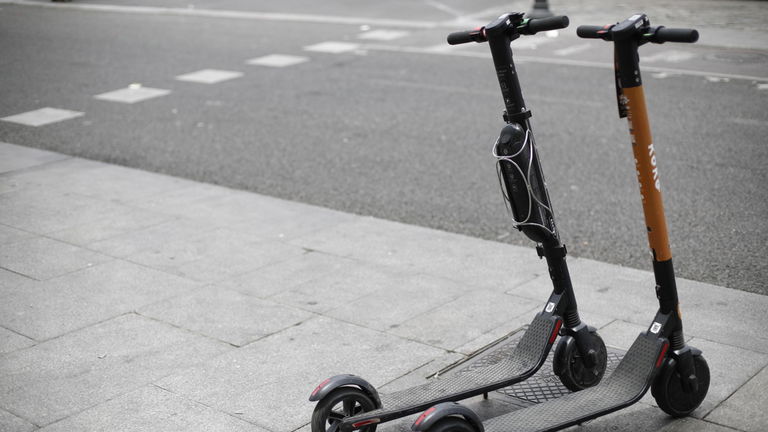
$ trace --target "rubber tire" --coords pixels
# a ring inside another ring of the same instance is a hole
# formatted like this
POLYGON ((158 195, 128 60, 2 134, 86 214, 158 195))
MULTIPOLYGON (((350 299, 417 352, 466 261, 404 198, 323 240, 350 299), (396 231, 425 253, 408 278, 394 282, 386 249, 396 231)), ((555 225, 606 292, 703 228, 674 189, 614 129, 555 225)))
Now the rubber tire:
POLYGON ((468 422, 462 418, 457 417, 453 416, 454 417, 447 417, 438 421, 436 424, 428 429, 428 432, 477 432, 477 430, 468 422))
POLYGON ((582 360, 577 348, 575 339, 570 336, 563 336, 558 343, 554 355, 553 368, 554 372, 560 379, 563 385, 571 391, 576 392, 597 385, 603 379, 607 365, 607 349, 601 337, 596 332, 591 334, 598 345, 597 364, 592 368, 586 368, 583 364, 582 360))
MULTIPOLYGON (((331 425, 328 422, 331 411, 336 405, 345 401, 355 401, 355 408, 353 414, 358 414, 376 409, 376 404, 370 396, 358 388, 348 387, 341 387, 334 390, 318 402, 312 414, 311 427, 311 432, 326 432, 331 425)), ((369 425, 358 430, 361 432, 374 432, 376 429, 376 425, 369 425)))
POLYGON ((672 417, 678 418, 687 416, 700 406, 707 394, 710 383, 710 372, 706 360, 700 355, 693 355, 695 373, 698 379, 698 388, 696 392, 686 393, 682 390, 681 378, 676 369, 676 363, 674 359, 668 358, 665 362, 660 373, 652 384, 652 395, 661 409, 672 417))

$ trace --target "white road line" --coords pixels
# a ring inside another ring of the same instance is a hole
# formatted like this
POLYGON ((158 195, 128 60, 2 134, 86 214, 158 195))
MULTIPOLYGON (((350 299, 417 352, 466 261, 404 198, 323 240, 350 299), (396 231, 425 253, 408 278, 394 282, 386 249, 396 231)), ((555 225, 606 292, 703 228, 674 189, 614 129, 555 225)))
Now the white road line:
POLYGON ((143 101, 149 99, 167 95, 172 92, 169 90, 144 87, 140 85, 133 84, 127 88, 117 90, 104 93, 94 96, 94 98, 101 100, 131 104, 143 101))
POLYGON ((285 67, 299 64, 310 61, 308 57, 278 54, 273 54, 248 60, 245 62, 250 65, 255 65, 273 67, 285 67))
POLYGON ((344 42, 340 42, 328 41, 304 47, 305 50, 310 51, 318 52, 331 53, 335 54, 354 51, 360 47, 360 44, 344 42))
POLYGON ((28 126, 37 127, 66 120, 79 117, 85 114, 82 112, 54 108, 48 107, 43 108, 23 113, 2 118, 0 120, 24 125, 28 126))
POLYGON ((181 75, 175 77, 177 80, 182 81, 200 83, 209 84, 213 84, 237 78, 242 77, 243 73, 235 71, 220 70, 214 69, 205 69, 181 75))
POLYGON ((560 56, 566 56, 582 52, 588 50, 592 47, 593 44, 585 43, 581 44, 572 46, 560 49, 553 51, 554 54, 560 56))
POLYGON ((768 90, 768 84, 764 83, 760 83, 762 84, 758 84, 757 87, 758 90, 768 90))
MULTIPOLYGON (((417 54, 427 54, 490 59, 490 52, 465 51, 461 50, 436 50, 429 48, 376 44, 363 44, 360 49, 376 51, 384 51, 417 54)), ((723 79, 731 79, 764 82, 768 82, 768 77, 764 77, 744 75, 691 70, 652 66, 646 66, 641 69, 649 73, 664 73, 691 76, 710 77, 717 77, 723 79)), ((520 62, 587 67, 610 69, 614 69, 614 64, 607 62, 597 62, 560 58, 555 58, 524 56, 517 55, 514 59, 520 62)))
POLYGON ((400 30, 391 30, 382 29, 378 30, 374 30, 365 32, 358 35, 358 38, 368 40, 390 41, 405 37, 409 34, 409 32, 400 30))
POLYGON ((110 12, 155 15, 161 14, 213 18, 221 18, 255 20, 299 22, 333 24, 370 25, 384 27, 397 27, 427 29, 439 27, 439 23, 429 21, 386 19, 378 19, 374 18, 300 14, 257 12, 185 8, 152 7, 146 6, 130 6, 99 4, 66 3, 48 2, 28 0, 4 0, 2 3, 30 6, 102 12, 110 12))

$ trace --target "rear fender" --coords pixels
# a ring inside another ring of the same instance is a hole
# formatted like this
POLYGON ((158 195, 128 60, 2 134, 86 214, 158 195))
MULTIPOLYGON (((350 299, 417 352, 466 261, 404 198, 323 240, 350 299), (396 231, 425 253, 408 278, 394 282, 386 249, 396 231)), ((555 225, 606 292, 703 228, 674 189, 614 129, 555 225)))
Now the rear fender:
POLYGON ((341 387, 357 387, 371 397, 378 408, 381 408, 381 400, 374 386, 362 378, 351 374, 343 374, 334 376, 325 380, 316 387, 309 398, 310 401, 318 401, 322 399, 335 389, 341 387))

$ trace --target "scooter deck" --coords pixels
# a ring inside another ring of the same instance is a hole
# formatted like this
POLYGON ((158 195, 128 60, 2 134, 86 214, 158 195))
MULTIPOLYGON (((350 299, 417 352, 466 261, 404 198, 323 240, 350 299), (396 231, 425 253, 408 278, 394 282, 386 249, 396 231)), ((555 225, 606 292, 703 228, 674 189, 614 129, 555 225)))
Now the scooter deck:
POLYGON ((382 407, 376 410, 366 412, 357 416, 345 418, 342 424, 342 430, 346 430, 350 425, 364 420, 378 418, 382 422, 419 412, 437 403, 460 400, 511 385, 526 379, 535 373, 545 361, 551 345, 551 336, 554 332, 558 321, 551 315, 542 313, 536 315, 515 348, 512 355, 502 357, 498 361, 486 363, 478 362, 444 378, 436 378, 425 384, 388 394, 380 394, 382 407))
POLYGON ((612 375, 597 386, 564 396, 556 400, 522 409, 491 419, 483 423, 486 432, 539 432, 559 430, 606 414, 628 406, 642 398, 649 388, 656 364, 663 348, 663 341, 652 334, 641 334, 635 341, 612 375))

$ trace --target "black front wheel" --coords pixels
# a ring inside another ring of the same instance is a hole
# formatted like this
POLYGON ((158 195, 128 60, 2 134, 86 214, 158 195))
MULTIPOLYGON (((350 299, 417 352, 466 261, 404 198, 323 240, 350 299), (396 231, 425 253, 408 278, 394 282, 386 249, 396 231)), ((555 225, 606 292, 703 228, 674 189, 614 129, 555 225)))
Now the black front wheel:
POLYGON ((677 369, 675 360, 670 358, 666 359, 662 369, 652 385, 652 395, 661 409, 671 416, 676 418, 688 416, 692 412, 699 407, 707 394, 710 382, 710 373, 708 365, 704 357, 699 354, 694 354, 693 358, 695 373, 697 380, 697 388, 689 393, 683 390, 683 379, 677 369))
POLYGON ((447 417, 437 422, 434 426, 433 426, 428 429, 428 432, 477 432, 475 428, 465 420, 461 418, 457 417, 447 417))
POLYGON ((554 371, 565 387, 572 391, 579 391, 596 385, 601 381, 607 366, 607 349, 601 337, 595 332, 589 332, 589 345, 592 358, 590 362, 586 361, 579 352, 576 341, 572 336, 562 336, 554 352, 553 366, 554 371))
MULTIPOLYGON (((346 387, 342 387, 333 391, 318 402, 312 414, 311 427, 311 432, 334 432, 338 431, 339 425, 344 418, 370 411, 376 408, 374 401, 365 393, 358 388, 346 387)), ((374 432, 376 428, 375 424, 361 428, 359 432, 374 432)))

